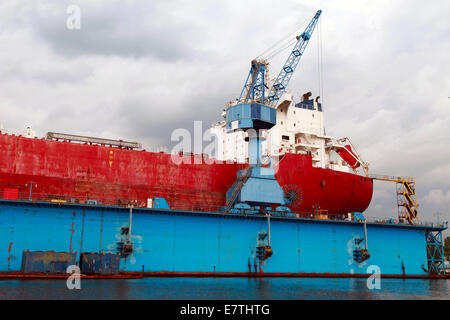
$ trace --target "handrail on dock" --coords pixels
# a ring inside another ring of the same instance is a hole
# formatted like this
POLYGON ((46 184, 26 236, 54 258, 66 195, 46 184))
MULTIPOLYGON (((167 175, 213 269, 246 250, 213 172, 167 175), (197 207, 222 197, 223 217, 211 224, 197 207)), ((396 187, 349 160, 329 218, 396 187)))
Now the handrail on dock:
MULTIPOLYGON (((122 207, 126 208, 131 206, 137 208, 148 209, 146 200, 130 199, 120 199, 111 195, 105 195, 101 199, 91 196, 79 196, 46 194, 17 191, 17 189, 5 189, 0 192, 0 200, 39 202, 63 205, 82 205, 95 206, 118 207, 122 207)), ((316 213, 310 212, 298 212, 294 211, 289 213, 278 213, 278 216, 296 218, 329 221, 355 221, 347 214, 335 214, 320 212, 316 213)), ((230 214, 234 213, 225 212, 226 206, 190 204, 178 205, 170 206, 170 210, 178 210, 188 212, 208 212, 230 214)), ((382 224, 411 225, 406 222, 402 222, 392 218, 369 217, 365 216, 367 223, 382 224)), ((436 223, 423 221, 418 221, 413 225, 434 228, 448 228, 448 222, 446 221, 436 223)))

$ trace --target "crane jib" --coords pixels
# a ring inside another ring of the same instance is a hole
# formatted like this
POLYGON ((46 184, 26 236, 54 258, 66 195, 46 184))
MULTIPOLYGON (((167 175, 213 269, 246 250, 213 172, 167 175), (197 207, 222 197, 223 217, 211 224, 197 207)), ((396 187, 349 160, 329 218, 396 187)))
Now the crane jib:
POLYGON ((251 61, 251 67, 240 95, 238 99, 239 103, 250 103, 255 102, 265 104, 267 104, 272 107, 275 107, 283 93, 284 93, 310 39, 322 11, 319 9, 302 34, 296 37, 297 41, 288 58, 275 81, 270 89, 268 89, 269 94, 266 95, 267 81, 266 67, 268 63, 265 59, 251 61))
POLYGON ((307 45, 309 41, 317 23, 319 18, 322 11, 318 10, 314 17, 310 22, 305 30, 301 35, 297 37, 297 41, 286 62, 280 72, 268 94, 267 100, 270 106, 274 107, 277 103, 281 96, 284 92, 289 82, 291 77, 294 72, 307 45))

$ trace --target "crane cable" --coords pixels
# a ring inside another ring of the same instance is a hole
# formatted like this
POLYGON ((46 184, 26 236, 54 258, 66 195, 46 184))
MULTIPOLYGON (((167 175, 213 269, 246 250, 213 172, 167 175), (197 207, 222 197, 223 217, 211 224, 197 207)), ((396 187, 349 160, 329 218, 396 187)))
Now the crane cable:
POLYGON ((257 56, 256 59, 260 58, 264 58, 267 60, 278 54, 285 49, 290 45, 296 41, 297 41, 296 37, 303 26, 305 21, 303 21, 297 25, 294 30, 288 33, 274 44, 257 56), (288 39, 289 41, 287 44, 285 43, 288 39), (280 47, 283 46, 282 50, 280 47))
POLYGON ((266 59, 269 60, 271 59, 289 47, 290 47, 298 40, 295 38, 293 39, 292 39, 282 47, 278 49, 278 50, 271 53, 266 59))
MULTIPOLYGON (((262 58, 266 60, 270 60, 282 52, 286 49, 291 46, 297 41, 296 37, 302 29, 303 24, 304 26, 304 21, 298 24, 294 31, 288 33, 274 44, 257 56, 256 59, 262 58)), ((318 70, 318 92, 321 98, 322 104, 324 100, 323 79, 323 51, 322 28, 322 24, 321 19, 318 23, 318 37, 317 42, 318 48, 317 52, 318 70)), ((273 77, 272 83, 275 79, 273 77)))
POLYGON ((318 47, 318 82, 319 86, 318 91, 321 98, 323 104, 323 55, 322 34, 322 30, 321 21, 319 21, 318 30, 318 41, 317 39, 318 47))

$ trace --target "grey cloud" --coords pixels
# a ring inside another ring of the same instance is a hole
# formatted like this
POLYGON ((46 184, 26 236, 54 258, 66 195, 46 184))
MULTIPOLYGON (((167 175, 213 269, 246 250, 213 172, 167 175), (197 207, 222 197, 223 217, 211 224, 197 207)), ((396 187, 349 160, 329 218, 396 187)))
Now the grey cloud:
MULTIPOLYGON (((202 91, 203 86, 192 86, 192 89, 186 98, 172 103, 161 98, 148 101, 141 99, 127 98, 119 103, 118 111, 118 116, 121 130, 128 135, 138 135, 145 141, 152 141, 156 142, 160 145, 171 147, 173 144, 170 139, 172 133, 175 129, 182 128, 193 132, 193 121, 202 121, 202 126, 204 131, 208 129, 212 124, 222 120, 220 114, 227 101, 217 93, 218 90, 202 91), (197 96, 194 92, 200 92, 197 96)), ((222 92, 231 96, 236 94, 237 90, 222 89, 222 92)))
POLYGON ((45 2, 48 6, 36 9, 35 14, 30 20, 32 28, 38 37, 46 41, 53 50, 61 55, 71 57, 82 55, 98 55, 131 57, 135 58, 150 57, 168 62, 172 62, 180 59, 185 60, 195 55, 197 50, 195 45, 199 40, 199 31, 194 20, 188 21, 174 14, 171 5, 157 5, 149 2, 133 1, 126 3, 115 1, 106 2, 102 5, 96 5, 86 1, 79 3, 81 14, 81 28, 77 30, 71 30, 66 27, 66 21, 70 15, 66 12, 69 2, 53 2, 45 2))
MULTIPOLYGON (((82 11, 82 28, 78 31, 67 30, 66 23, 68 1, 41 1, 41 5, 21 4, 17 10, 0 8, 0 81, 0 122, 7 128, 19 130, 31 124, 41 135, 51 130, 140 141, 146 145, 170 145, 170 135, 175 128, 192 129, 194 120, 203 120, 203 129, 219 119, 223 106, 238 95, 245 79, 251 60, 298 25, 303 28, 318 7, 291 1, 265 1, 225 2, 227 3, 164 1, 159 2, 137 1, 77 1, 82 11), (252 14, 258 6, 258 15, 252 14)), ((431 220, 437 212, 443 212, 443 218, 450 219, 446 198, 450 189, 449 145, 450 137, 449 75, 450 23, 443 13, 449 10, 449 1, 436 1, 431 5, 418 1, 322 1, 321 29, 317 29, 291 82, 294 98, 304 92, 318 93, 318 35, 323 37, 323 97, 326 132, 337 137, 349 136, 371 167, 373 173, 415 176, 420 204, 419 213, 422 219, 431 220)), ((395 184, 376 182, 373 201, 367 211, 368 216, 396 216, 395 184)), ((276 75, 288 54, 287 50, 270 62, 271 74, 276 75)))

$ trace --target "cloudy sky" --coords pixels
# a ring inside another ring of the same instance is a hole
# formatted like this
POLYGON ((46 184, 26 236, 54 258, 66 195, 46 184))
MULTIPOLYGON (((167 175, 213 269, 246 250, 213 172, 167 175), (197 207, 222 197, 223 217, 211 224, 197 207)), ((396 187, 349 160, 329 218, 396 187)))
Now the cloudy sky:
MULTIPOLYGON (((248 71, 250 60, 293 31, 303 29, 318 9, 323 10, 320 23, 291 82, 290 88, 296 100, 303 91, 322 92, 327 134, 339 137, 350 137, 366 161, 371 162, 371 173, 416 177, 420 208, 419 213, 424 220, 433 220, 439 212, 442 219, 450 220, 450 15, 450 2, 446 0, 421 1, 346 1, 293 0, 221 1, 153 1, 75 0, 31 1, 1 0, 0 5, 0 126, 12 132, 22 132, 29 125, 42 137, 47 131, 55 131, 140 141, 146 146, 170 146, 170 133, 177 128, 192 129, 194 120, 203 120, 205 127, 219 120, 224 105, 239 94, 248 71), (73 3, 81 9, 81 29, 67 29, 68 7, 73 3), (323 68, 323 85, 319 87, 319 63, 323 68)), ((392 216, 397 214, 394 183, 376 182, 373 201, 367 212, 368 216, 392 216)), ((271 75, 275 77, 288 54, 287 50, 270 61, 271 75)))

